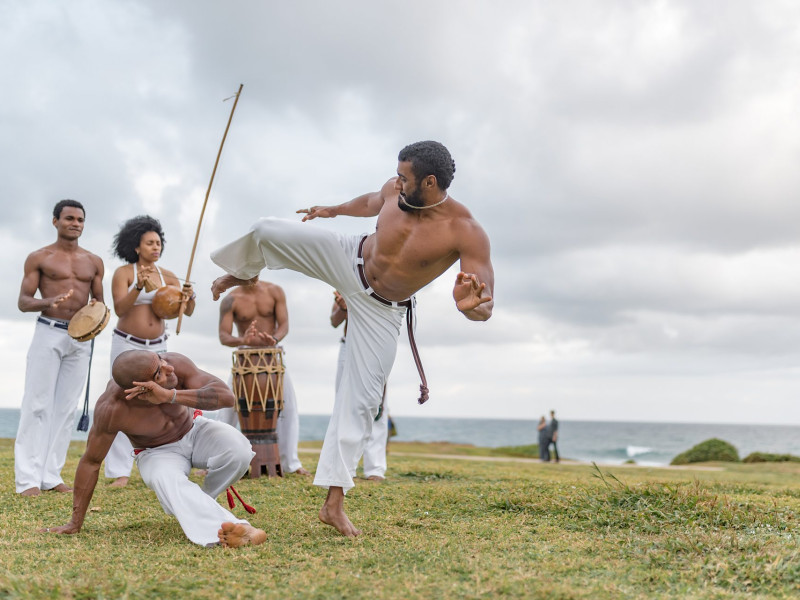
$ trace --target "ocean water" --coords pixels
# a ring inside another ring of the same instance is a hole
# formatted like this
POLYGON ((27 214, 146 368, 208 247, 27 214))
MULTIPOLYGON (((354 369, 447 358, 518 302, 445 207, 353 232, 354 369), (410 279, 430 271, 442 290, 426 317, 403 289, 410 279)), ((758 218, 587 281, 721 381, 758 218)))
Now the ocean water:
MULTIPOLYGON (((558 446, 561 457, 584 461, 594 461, 600 464, 620 464, 633 459, 637 464, 657 466, 668 464, 676 455, 703 441, 715 437, 733 443, 742 458, 753 451, 800 455, 800 426, 651 423, 584 421, 560 421, 558 446)), ((536 421, 520 420, 431 418, 392 416, 399 435, 392 440, 429 442, 440 441, 490 447, 525 445, 537 443, 536 421)), ((300 414, 300 441, 323 440, 330 415, 306 415, 300 414)), ((19 409, 0 409, 0 438, 15 438, 19 417, 19 409)), ((88 434, 73 430, 73 440, 85 440, 88 434)))

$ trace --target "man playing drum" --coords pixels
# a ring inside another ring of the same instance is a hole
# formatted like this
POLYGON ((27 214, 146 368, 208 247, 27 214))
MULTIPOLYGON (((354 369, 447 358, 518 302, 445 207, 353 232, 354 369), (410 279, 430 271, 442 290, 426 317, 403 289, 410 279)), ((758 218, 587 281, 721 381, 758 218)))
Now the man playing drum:
MULTIPOLYGON (((397 340, 404 315, 413 316, 413 294, 445 272, 459 259, 461 270, 456 277, 453 295, 457 308, 470 320, 485 321, 492 315, 494 278, 488 236, 466 208, 449 196, 447 191, 456 168, 448 151, 441 143, 428 141, 409 145, 399 153, 397 174, 380 189, 336 206, 314 206, 296 212, 306 213, 302 221, 340 216, 378 217, 376 232, 367 236, 345 236, 320 228, 273 218, 260 219, 246 235, 212 254, 212 260, 228 273, 211 284, 214 298, 235 285, 252 285, 263 268, 289 268, 326 282, 345 297, 349 315, 345 365, 319 461, 314 483, 329 490, 318 517, 348 537, 361 534, 344 512, 344 494, 354 485, 352 476, 379 408, 382 392, 396 354, 397 340)), ((413 337, 409 340, 423 380, 421 403, 428 397, 413 337)))
POLYGON ((253 454, 248 439, 229 425, 195 415, 199 411, 231 406, 234 400, 230 388, 218 378, 197 368, 191 360, 181 354, 131 350, 119 355, 112 367, 113 378, 97 402, 85 452, 81 458, 75 474, 72 518, 66 525, 42 530, 49 533, 74 534, 80 531, 97 482, 101 464, 118 432, 125 433, 135 448, 137 466, 145 484, 154 491, 165 512, 176 517, 189 541, 202 546, 220 545, 231 547, 261 544, 266 540, 265 532, 236 517, 214 499, 247 471, 253 454), (192 467, 207 469, 202 488, 187 478, 192 467))
MULTIPOLYGON (((285 294, 281 287, 271 283, 260 281, 256 285, 233 289, 223 300, 220 305, 219 337, 221 344, 232 347, 274 347, 285 338, 289 329, 288 312, 285 294), (235 324, 239 336, 233 336, 233 324, 235 324)), ((298 455, 299 421, 295 391, 288 373, 283 373, 283 409, 278 417, 277 432, 281 466, 283 473, 295 473, 301 475, 310 475, 310 472, 303 467, 298 455)), ((234 409, 223 409, 220 413, 219 418, 235 427, 238 423, 238 418, 234 409)))
POLYGON ((15 484, 17 492, 24 496, 37 496, 44 490, 71 492, 60 476, 65 462, 80 393, 85 383, 90 360, 91 342, 78 342, 68 335, 68 321, 91 300, 103 302, 102 282, 104 269, 102 259, 77 245, 84 228, 85 212, 81 203, 74 200, 61 200, 53 209, 53 225, 58 233, 56 242, 33 252, 26 259, 18 303, 21 312, 40 312, 27 358, 25 387, 15 445, 15 484), (38 289, 42 298, 34 297, 38 289))

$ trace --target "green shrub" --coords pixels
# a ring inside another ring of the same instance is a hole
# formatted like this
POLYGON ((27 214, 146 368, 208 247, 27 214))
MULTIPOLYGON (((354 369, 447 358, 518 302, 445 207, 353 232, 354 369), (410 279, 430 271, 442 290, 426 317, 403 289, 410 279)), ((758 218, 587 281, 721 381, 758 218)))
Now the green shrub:
POLYGON ((738 452, 734 446, 727 442, 716 438, 712 438, 696 445, 690 449, 676 456, 671 462, 672 465, 683 465, 692 463, 718 461, 719 462, 739 462, 738 452))
POLYGON ((800 462, 800 457, 789 454, 776 454, 757 452, 753 452, 743 459, 744 463, 782 462, 800 462))

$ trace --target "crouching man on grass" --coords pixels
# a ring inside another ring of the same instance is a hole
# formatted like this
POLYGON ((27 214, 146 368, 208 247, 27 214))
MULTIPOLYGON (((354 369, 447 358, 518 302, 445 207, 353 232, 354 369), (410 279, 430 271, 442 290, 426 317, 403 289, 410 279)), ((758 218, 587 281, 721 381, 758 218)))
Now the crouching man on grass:
POLYGON ((72 518, 66 525, 41 530, 48 533, 74 534, 80 531, 97 482, 100 467, 118 431, 126 434, 133 445, 139 471, 146 485, 154 491, 165 512, 176 517, 189 540, 203 546, 221 545, 228 547, 261 544, 266 540, 265 532, 236 517, 216 502, 216 497, 245 473, 254 454, 248 440, 232 426, 196 415, 196 411, 217 409, 234 405, 234 398, 229 387, 218 378, 197 368, 187 357, 176 353, 159 354, 142 350, 131 350, 119 355, 112 367, 112 379, 96 404, 93 424, 88 436, 87 447, 77 467, 74 484, 72 518), (208 470, 202 488, 187 478, 192 467, 208 470))

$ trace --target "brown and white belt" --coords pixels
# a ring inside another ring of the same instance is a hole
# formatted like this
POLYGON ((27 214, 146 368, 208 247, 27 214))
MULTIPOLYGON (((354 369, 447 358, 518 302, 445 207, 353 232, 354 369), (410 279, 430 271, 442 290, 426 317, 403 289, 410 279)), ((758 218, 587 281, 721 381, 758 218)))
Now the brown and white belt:
POLYGON ((400 301, 392 301, 382 297, 373 290, 369 284, 365 273, 363 255, 363 246, 367 236, 364 236, 359 243, 357 254, 357 271, 360 279, 365 291, 368 295, 384 305, 396 307, 406 307, 406 318, 409 343, 421 381, 420 390, 421 394, 418 400, 418 404, 422 404, 428 400, 429 396, 429 391, 420 356, 415 342, 414 333, 414 323, 415 301, 414 297, 400 301))

